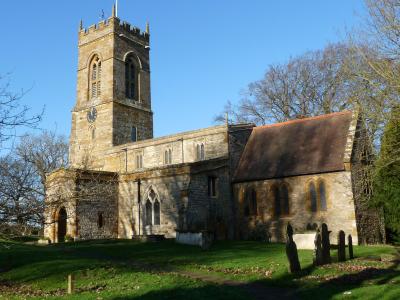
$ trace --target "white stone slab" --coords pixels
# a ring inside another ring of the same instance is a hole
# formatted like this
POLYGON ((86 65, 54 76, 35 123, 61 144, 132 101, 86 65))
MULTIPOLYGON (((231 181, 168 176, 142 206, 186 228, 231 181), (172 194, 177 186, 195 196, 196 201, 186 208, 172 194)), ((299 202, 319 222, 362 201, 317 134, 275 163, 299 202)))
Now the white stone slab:
POLYGON ((314 249, 314 245, 315 233, 305 233, 303 234, 294 234, 293 237, 294 242, 296 243, 297 249, 307 249, 311 250, 314 249))

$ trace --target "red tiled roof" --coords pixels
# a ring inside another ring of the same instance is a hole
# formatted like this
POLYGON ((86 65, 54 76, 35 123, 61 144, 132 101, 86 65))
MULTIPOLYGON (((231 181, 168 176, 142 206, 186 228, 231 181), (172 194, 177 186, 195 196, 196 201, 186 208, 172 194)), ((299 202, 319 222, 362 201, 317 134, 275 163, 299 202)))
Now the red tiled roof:
POLYGON ((343 170, 344 166, 343 161, 348 132, 352 117, 351 111, 344 111, 342 112, 329 114, 320 116, 294 120, 280 123, 256 127, 254 128, 246 145, 234 177, 235 182, 277 178, 300 175, 322 173, 343 170))

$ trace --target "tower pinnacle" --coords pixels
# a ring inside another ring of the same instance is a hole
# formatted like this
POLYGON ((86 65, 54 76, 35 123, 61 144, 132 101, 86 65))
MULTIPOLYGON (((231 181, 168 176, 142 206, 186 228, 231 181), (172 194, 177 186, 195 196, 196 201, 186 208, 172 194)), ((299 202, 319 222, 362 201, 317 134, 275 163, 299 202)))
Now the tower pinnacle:
POLYGON ((113 4, 112 11, 112 17, 116 17, 116 6, 117 5, 113 4))

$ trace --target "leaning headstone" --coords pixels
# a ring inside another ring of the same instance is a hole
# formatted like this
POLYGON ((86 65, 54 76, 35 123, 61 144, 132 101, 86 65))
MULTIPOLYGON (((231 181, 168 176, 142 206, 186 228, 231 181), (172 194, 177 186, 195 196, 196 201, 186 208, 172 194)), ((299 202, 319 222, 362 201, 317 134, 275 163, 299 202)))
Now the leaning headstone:
POLYGON ((349 259, 353 259, 354 258, 353 251, 352 237, 349 233, 348 238, 348 245, 349 255, 349 259))
POLYGON ((287 226, 287 235, 286 250, 286 254, 289 261, 289 272, 291 273, 295 273, 301 271, 301 268, 298 257, 297 247, 294 241, 293 240, 293 229, 292 227, 289 223, 287 226))
POLYGON ((322 240, 321 235, 318 228, 315 236, 314 243, 315 247, 314 248, 314 253, 313 264, 316 266, 321 265, 323 264, 322 255, 322 240))
POLYGON ((323 223, 322 226, 321 238, 322 240, 322 264, 329 264, 331 263, 330 248, 330 242, 329 237, 330 231, 329 233, 327 224, 323 223))
POLYGON ((338 234, 338 261, 341 262, 345 261, 346 260, 345 243, 345 235, 344 231, 340 230, 338 234))

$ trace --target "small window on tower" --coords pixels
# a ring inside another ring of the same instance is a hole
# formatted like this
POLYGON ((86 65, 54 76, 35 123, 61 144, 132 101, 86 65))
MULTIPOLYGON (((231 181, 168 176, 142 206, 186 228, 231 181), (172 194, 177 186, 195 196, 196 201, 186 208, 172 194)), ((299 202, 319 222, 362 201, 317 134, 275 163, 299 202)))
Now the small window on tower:
POLYGON ((136 142, 137 140, 137 128, 134 126, 132 126, 131 131, 131 140, 132 142, 136 142))

